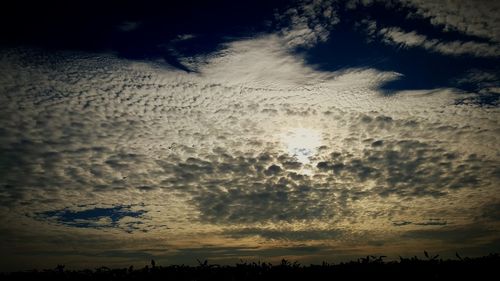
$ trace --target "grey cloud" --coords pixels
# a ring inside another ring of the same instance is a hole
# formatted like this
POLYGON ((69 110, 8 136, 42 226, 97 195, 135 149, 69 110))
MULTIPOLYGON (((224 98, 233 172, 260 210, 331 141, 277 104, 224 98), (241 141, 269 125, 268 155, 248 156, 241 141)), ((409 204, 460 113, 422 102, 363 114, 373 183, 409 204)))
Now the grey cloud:
POLYGON ((500 81, 500 73, 497 71, 485 71, 477 69, 471 69, 466 73, 462 76, 458 77, 453 81, 457 86, 470 88, 477 91, 478 95, 473 97, 468 97, 462 98, 457 100, 456 104, 470 104, 484 106, 493 106, 497 105, 499 101, 498 94, 499 90, 498 85, 498 81, 500 81))
POLYGON ((393 225, 398 227, 410 225, 425 226, 442 226, 447 225, 447 222, 439 219, 430 219, 426 221, 417 222, 405 221, 395 221, 394 220, 393 225))
POLYGON ((378 32, 383 38, 384 42, 405 47, 419 47, 443 54, 448 55, 471 55, 479 57, 498 57, 500 54, 500 49, 497 44, 492 44, 480 42, 468 41, 467 42, 461 41, 441 41, 437 39, 431 39, 424 35, 416 33, 415 31, 407 32, 397 27, 390 28, 383 28, 378 32))
POLYGON ((277 17, 278 23, 283 26, 281 29, 281 33, 287 44, 291 47, 304 47, 306 48, 314 46, 316 43, 328 40, 330 31, 332 27, 339 23, 340 20, 335 9, 334 1, 311 1, 307 0, 305 1, 299 1, 297 5, 289 9, 277 17))
POLYGON ((457 78, 455 82, 459 85, 470 84, 478 84, 479 87, 493 87, 497 85, 496 81, 500 80, 500 73, 491 71, 486 71, 478 69, 471 69, 461 77, 457 78))
POLYGON ((379 147, 383 146, 384 143, 383 140, 376 140, 378 141, 374 141, 371 145, 373 147, 379 147))
POLYGON ((447 222, 445 221, 440 220, 436 219, 432 220, 431 218, 431 220, 423 222, 418 222, 413 224, 415 225, 428 226, 440 226, 447 225, 447 222))
POLYGON ((303 164, 297 161, 286 161, 282 163, 285 169, 297 170, 301 168, 303 164))
MULTIPOLYGON (((116 258, 120 258, 139 259, 147 261, 158 257, 158 256, 153 253, 147 252, 148 251, 132 250, 108 250, 99 252, 95 253, 92 253, 91 257, 96 257, 116 258)), ((85 256, 85 253, 81 253, 84 254, 85 256)))
POLYGON ((295 231, 291 230, 260 229, 254 228, 246 228, 233 231, 230 230, 225 232, 225 235, 236 238, 239 238, 251 236, 259 236, 266 239, 279 240, 303 241, 308 240, 330 240, 340 238, 344 235, 346 235, 346 232, 342 230, 299 230, 295 231))
POLYGON ((410 221, 395 221, 397 222, 393 222, 393 225, 398 227, 403 226, 410 225, 413 223, 410 221))
MULTIPOLYGON (((442 4, 426 0, 409 0, 400 2, 384 1, 374 1, 386 6, 389 10, 406 12, 410 20, 417 18, 433 25, 442 32, 460 32, 468 39, 447 41, 430 37, 412 30, 405 30, 397 26, 389 27, 381 27, 376 21, 369 19, 363 19, 356 26, 363 27, 368 35, 368 41, 372 41, 378 38, 388 44, 395 45, 406 48, 413 47, 418 47, 443 54, 452 56, 467 55, 490 58, 500 56, 500 50, 497 43, 500 39, 500 31, 497 27, 498 17, 496 10, 499 8, 497 4, 490 1, 478 1, 471 3, 460 1, 450 1, 442 4)), ((363 1, 353 2, 352 9, 359 5, 371 5, 363 1)))
MULTIPOLYGON (((359 117, 358 122, 365 126, 365 128, 371 131, 378 130, 390 130, 395 124, 394 120, 391 116, 383 115, 377 114, 379 115, 372 116, 366 115, 364 114, 359 117)), ((353 125, 355 124, 354 122, 353 125)))
POLYGON ((346 8, 350 9, 354 9, 360 6, 369 6, 375 3, 379 3, 383 5, 388 9, 393 10, 406 11, 408 19, 417 18, 424 19, 444 32, 460 32, 467 35, 486 39, 491 42, 500 42, 500 29, 497 24, 499 19, 498 12, 500 8, 498 2, 486 0, 470 1, 447 1, 443 3, 430 0, 412 0, 394 1, 372 0, 351 0, 346 3, 346 8))
POLYGON ((443 31, 459 31, 466 34, 486 38, 495 42, 500 42, 500 29, 497 24, 499 19, 498 12, 500 8, 499 3, 495 1, 481 0, 472 2, 464 1, 448 1, 444 3, 439 3, 429 0, 408 0, 403 2, 407 5, 416 8, 416 14, 429 19, 432 24, 443 27, 443 31))
POLYGON ((403 238, 420 239, 436 240, 455 245, 456 247, 460 247, 463 245, 480 245, 484 243, 483 239, 495 235, 495 231, 491 230, 484 226, 480 225, 466 225, 468 226, 452 227, 447 226, 439 229, 429 229, 411 230, 401 235, 403 238))
POLYGON ((297 255, 302 255, 305 253, 326 253, 332 250, 327 247, 303 245, 296 245, 298 246, 265 248, 244 246, 238 247, 218 247, 210 246, 191 248, 180 248, 175 255, 179 257, 183 263, 190 264, 194 263, 197 259, 202 261, 206 259, 211 263, 228 261, 235 262, 240 262, 241 260, 250 261, 262 260, 269 262, 271 258, 279 258, 278 263, 283 257, 297 255))
POLYGON ((372 179, 378 184, 372 191, 382 196, 387 196, 391 194, 396 194, 403 197, 422 196, 442 196, 454 189, 465 188, 473 188, 479 186, 481 179, 478 169, 486 173, 491 172, 495 164, 489 161, 475 158, 471 156, 465 159, 459 159, 452 153, 423 142, 408 140, 386 141, 382 144, 376 146, 372 149, 365 149, 362 158, 350 157, 340 154, 333 155, 329 161, 318 162, 317 167, 324 171, 332 171, 335 176, 348 179, 352 178, 361 183, 372 179))
MULTIPOLYGON (((374 180, 378 185, 367 192, 356 189, 340 191, 337 187, 323 183, 313 182, 309 176, 283 170, 297 167, 293 165, 286 167, 290 159, 283 155, 279 156, 267 153, 256 157, 217 155, 207 156, 211 161, 191 158, 177 164, 162 161, 160 166, 170 178, 165 181, 169 187, 177 188, 194 196, 193 201, 200 210, 202 219, 217 223, 272 221, 288 221, 297 219, 331 217, 350 210, 346 200, 357 200, 375 194, 383 197, 394 194, 403 198, 410 198, 424 196, 441 197, 455 189, 477 187, 484 179, 480 174, 493 173, 494 163, 471 155, 467 158, 459 157, 453 152, 447 151, 430 144, 413 140, 378 140, 373 142, 369 140, 361 158, 348 153, 335 152, 330 154, 331 158, 317 163, 316 167, 321 171, 333 173, 325 178, 326 183, 333 178, 359 188, 368 180, 374 180), (239 178, 224 178, 227 173, 243 176, 239 178), (196 186, 192 184, 196 178, 196 186)), ((369 122, 393 122, 392 118, 386 116, 374 118, 369 122)), ((417 225, 441 225, 445 222, 413 222, 417 225)))
POLYGON ((276 165, 272 164, 274 165, 269 166, 266 171, 266 174, 269 175, 274 175, 279 174, 282 170, 282 168, 280 166, 276 165))
POLYGON ((149 186, 145 185, 143 186, 139 186, 136 188, 142 191, 151 191, 157 189, 157 187, 149 186))
POLYGON ((489 204, 485 204, 481 209, 482 209, 482 213, 480 217, 478 218, 483 219, 485 219, 493 221, 500 221, 500 203, 487 203, 489 204))
MULTIPOLYGON (((198 205, 202 214, 202 218, 215 223, 219 222, 224 224, 237 222, 242 223, 265 221, 291 221, 299 219, 308 219, 328 217, 333 215, 331 209, 335 206, 328 204, 328 196, 331 192, 323 188, 313 188, 306 186, 297 186, 292 183, 282 184, 269 181, 262 183, 249 183, 237 189, 232 189, 227 192, 221 191, 214 191, 203 193, 195 197, 195 201, 198 205)), ((223 185, 237 187, 237 185, 228 182, 223 185)))

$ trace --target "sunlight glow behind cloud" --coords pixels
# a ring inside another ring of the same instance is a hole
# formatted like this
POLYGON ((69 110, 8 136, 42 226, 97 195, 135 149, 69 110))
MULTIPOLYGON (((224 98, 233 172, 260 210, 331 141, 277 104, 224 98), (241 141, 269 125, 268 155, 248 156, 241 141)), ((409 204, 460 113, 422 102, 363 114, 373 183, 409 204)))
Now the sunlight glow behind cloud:
POLYGON ((318 149, 321 145, 321 134, 317 131, 313 129, 299 127, 297 128, 292 128, 283 133, 281 139, 286 148, 288 154, 295 158, 303 164, 310 164, 310 157, 316 155, 318 149))

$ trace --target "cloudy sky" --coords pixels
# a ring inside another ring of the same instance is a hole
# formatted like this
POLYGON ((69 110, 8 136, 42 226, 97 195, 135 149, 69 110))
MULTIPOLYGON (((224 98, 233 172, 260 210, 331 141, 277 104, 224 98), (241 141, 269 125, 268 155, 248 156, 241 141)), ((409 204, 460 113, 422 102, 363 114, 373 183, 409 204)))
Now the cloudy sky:
POLYGON ((284 257, 304 263, 337 262, 373 253, 393 258, 429 252, 451 257, 456 252, 471 256, 500 251, 500 66, 500 1, 444 1, 422 0, 390 1, 331 1, 169 1, 165 4, 110 1, 105 4, 90 1, 37 3, 17 1, 17 6, 3 7, 0 34, 0 270, 51 268, 60 262, 71 268, 142 265, 154 258, 158 264, 195 264, 197 258, 221 264, 247 260, 275 261, 284 257))

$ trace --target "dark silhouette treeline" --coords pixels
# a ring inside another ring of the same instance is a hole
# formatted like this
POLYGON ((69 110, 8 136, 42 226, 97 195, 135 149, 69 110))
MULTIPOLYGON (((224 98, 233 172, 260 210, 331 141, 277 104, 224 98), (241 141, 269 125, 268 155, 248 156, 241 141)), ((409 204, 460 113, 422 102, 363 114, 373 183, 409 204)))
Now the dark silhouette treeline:
POLYGON ((199 266, 174 265, 168 266, 157 266, 154 260, 144 268, 136 269, 132 267, 120 269, 112 269, 105 267, 101 267, 94 270, 65 270, 65 265, 59 265, 54 269, 39 271, 35 270, 0 274, 0 280, 187 280, 191 281, 200 280, 341 280, 361 279, 382 280, 466 280, 482 280, 493 279, 500 271, 500 255, 496 254, 475 258, 463 258, 456 254, 457 259, 439 260, 439 255, 431 256, 425 251, 425 258, 421 259, 417 257, 405 258, 401 257, 398 261, 384 261, 385 256, 368 256, 355 261, 332 264, 324 262, 320 265, 312 265, 305 266, 296 262, 292 263, 284 259, 280 264, 245 262, 238 263, 233 266, 222 266, 199 261, 199 266))

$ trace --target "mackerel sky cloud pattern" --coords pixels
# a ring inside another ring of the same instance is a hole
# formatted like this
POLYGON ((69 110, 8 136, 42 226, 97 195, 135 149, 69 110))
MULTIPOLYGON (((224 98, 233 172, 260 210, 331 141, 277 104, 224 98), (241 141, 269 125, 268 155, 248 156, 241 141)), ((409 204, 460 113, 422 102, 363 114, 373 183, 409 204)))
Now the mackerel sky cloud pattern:
POLYGON ((105 264, 125 266, 153 258, 165 264, 192 264, 203 257, 217 263, 231 263, 240 259, 273 261, 284 257, 305 262, 340 261, 368 254, 405 255, 428 249, 443 254, 482 255, 500 250, 500 157, 499 153, 500 121, 498 98, 500 93, 499 6, 495 1, 446 1, 412 1, 250 1, 239 6, 226 0, 211 4, 194 1, 134 6, 129 2, 94 9, 92 4, 82 5, 78 13, 60 3, 58 16, 50 7, 13 8, 10 18, 2 19, 0 50, 0 216, 1 270, 50 267, 60 262, 76 268, 105 264))

